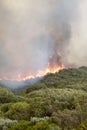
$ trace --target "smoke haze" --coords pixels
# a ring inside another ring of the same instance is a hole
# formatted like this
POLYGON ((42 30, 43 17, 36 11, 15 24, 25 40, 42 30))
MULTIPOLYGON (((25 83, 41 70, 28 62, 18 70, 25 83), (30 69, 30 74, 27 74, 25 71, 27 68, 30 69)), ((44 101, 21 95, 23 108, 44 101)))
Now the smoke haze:
POLYGON ((48 64, 48 62, 50 66, 65 64, 63 65, 68 66, 74 65, 75 66, 80 66, 87 65, 87 50, 86 52, 87 46, 87 18, 86 14, 87 10, 87 1, 85 0, 67 0, 65 3, 65 0, 43 0, 45 1, 39 0, 0 0, 0 76, 1 78, 6 76, 7 77, 15 79, 19 73, 22 76, 26 75, 30 73, 36 75, 39 70, 43 70, 48 64))

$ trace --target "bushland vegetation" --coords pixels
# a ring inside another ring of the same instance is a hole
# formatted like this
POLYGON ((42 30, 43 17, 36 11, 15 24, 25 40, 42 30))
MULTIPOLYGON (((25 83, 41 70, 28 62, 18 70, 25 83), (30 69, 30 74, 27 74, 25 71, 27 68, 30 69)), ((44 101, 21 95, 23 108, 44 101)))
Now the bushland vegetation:
POLYGON ((41 81, 37 83, 26 88, 26 86, 24 92, 25 93, 16 94, 10 90, 6 88, 0 87, 0 130, 87 130, 87 67, 81 67, 79 68, 74 68, 61 70, 59 73, 51 74, 46 75, 41 81))

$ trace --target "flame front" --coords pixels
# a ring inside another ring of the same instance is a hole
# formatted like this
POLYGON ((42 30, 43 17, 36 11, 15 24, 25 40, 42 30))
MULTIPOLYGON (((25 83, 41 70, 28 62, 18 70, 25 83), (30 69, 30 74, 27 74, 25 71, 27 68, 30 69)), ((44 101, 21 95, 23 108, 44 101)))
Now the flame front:
POLYGON ((22 77, 20 73, 17 77, 18 78, 13 79, 6 77, 0 78, 0 80, 7 80, 16 81, 14 80, 19 81, 24 81, 29 79, 33 79, 38 77, 42 77, 49 73, 54 73, 58 72, 63 69, 65 68, 63 64, 60 66, 51 67, 49 66, 43 70, 39 70, 36 75, 34 75, 31 73, 32 74, 28 73, 30 74, 23 76, 22 77))
POLYGON ((19 82, 20 81, 24 80, 23 81, 30 79, 33 79, 38 77, 42 77, 49 73, 54 73, 58 72, 63 69, 65 68, 63 64, 61 66, 49 67, 49 65, 46 69, 42 70, 39 70, 37 74, 36 75, 30 74, 26 76, 22 77, 21 76, 20 74, 18 77, 19 82))

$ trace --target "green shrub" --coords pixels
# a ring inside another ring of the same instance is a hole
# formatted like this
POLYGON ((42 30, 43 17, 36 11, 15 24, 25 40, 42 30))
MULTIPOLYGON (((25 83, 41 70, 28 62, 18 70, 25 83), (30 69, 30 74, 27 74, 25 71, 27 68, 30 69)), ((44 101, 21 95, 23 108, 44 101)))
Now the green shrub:
POLYGON ((2 104, 0 109, 2 109, 0 110, 4 113, 8 112, 10 108, 12 105, 12 103, 4 103, 6 104, 2 104))
POLYGON ((0 87, 0 103, 8 103, 13 101, 14 95, 9 89, 4 88, 0 87))
POLYGON ((30 85, 28 89, 27 87, 26 93, 29 93, 33 91, 41 89, 45 89, 47 86, 43 83, 39 82, 41 83, 37 83, 31 86, 30 85))
POLYGON ((86 92, 82 91, 83 90, 67 89, 68 88, 63 89, 47 88, 47 89, 35 91, 28 94, 27 95, 28 99, 29 97, 29 104, 30 108, 29 106, 30 110, 29 111, 31 115, 30 116, 40 117, 47 116, 51 116, 53 112, 56 112, 58 110, 62 110, 67 109, 71 110, 76 108, 77 101, 79 104, 79 102, 81 103, 79 99, 83 99, 83 95, 85 97, 87 95, 86 92))
POLYGON ((34 125, 33 126, 30 122, 24 121, 23 121, 18 124, 9 129, 10 130, 61 130, 59 127, 54 124, 50 124, 50 123, 46 121, 42 121, 38 122, 34 125))
POLYGON ((29 128, 30 123, 27 121, 22 121, 16 125, 11 127, 9 130, 27 130, 28 126, 29 128))
POLYGON ((87 130, 87 120, 83 122, 78 126, 77 130, 87 130))
POLYGON ((5 112, 5 116, 11 119, 22 120, 28 120, 29 118, 28 114, 29 104, 28 104, 25 102, 19 102, 12 104, 12 105, 9 110, 9 112, 8 110, 6 114, 5 112))

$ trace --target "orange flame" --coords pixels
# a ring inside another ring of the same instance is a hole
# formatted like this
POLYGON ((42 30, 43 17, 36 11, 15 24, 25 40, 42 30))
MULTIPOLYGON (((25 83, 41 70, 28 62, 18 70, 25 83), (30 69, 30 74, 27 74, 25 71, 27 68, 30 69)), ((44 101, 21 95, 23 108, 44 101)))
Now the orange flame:
POLYGON ((63 69, 65 68, 63 64, 60 66, 50 67, 49 64, 47 68, 43 70, 39 70, 36 75, 30 74, 29 74, 26 76, 22 76, 19 74, 16 79, 12 79, 10 78, 4 77, 1 79, 0 80, 5 80, 18 81, 24 81, 29 79, 33 79, 38 77, 42 77, 49 73, 54 73, 58 72, 63 69))
POLYGON ((56 66, 52 68, 48 66, 46 69, 38 71, 38 73, 34 76, 35 75, 30 74, 27 76, 21 77, 21 75, 18 76, 19 81, 23 80, 24 81, 29 79, 33 79, 38 77, 42 77, 49 73, 55 73, 60 71, 61 70, 65 68, 64 65, 60 65, 62 66, 56 66))

